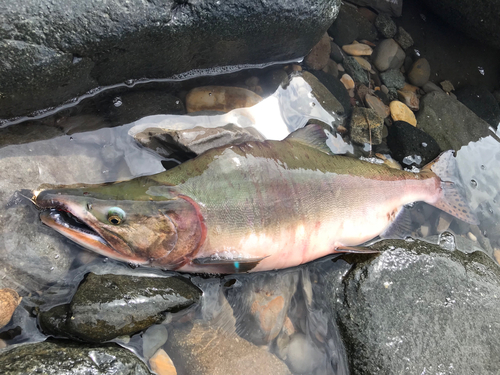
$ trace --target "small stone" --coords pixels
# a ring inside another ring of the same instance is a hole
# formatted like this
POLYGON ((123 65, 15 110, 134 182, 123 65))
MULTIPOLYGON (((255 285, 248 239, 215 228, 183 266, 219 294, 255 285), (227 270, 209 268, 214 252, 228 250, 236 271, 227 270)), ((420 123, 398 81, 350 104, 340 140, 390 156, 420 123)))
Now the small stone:
POLYGON ((453 218, 451 215, 444 212, 443 211, 440 215, 437 225, 437 229, 436 227, 438 233, 441 233, 447 230, 449 230, 448 229, 450 225, 453 220, 453 218))
POLYGON ((450 93, 450 92, 455 90, 455 89, 452 83, 448 80, 443 80, 445 81, 440 82, 440 84, 442 88, 445 92, 450 93))
POLYGON ((400 101, 395 100, 390 103, 391 118, 395 121, 404 121, 416 127, 417 123, 415 116, 411 110, 405 104, 400 101))
POLYGON ((340 73, 341 72, 345 72, 345 69, 343 65, 339 63, 337 66, 337 67, 340 73))
POLYGON ((429 81, 431 71, 429 63, 426 58, 420 58, 414 62, 408 74, 408 78, 411 84, 421 87, 429 81))
POLYGON ((434 92, 435 91, 443 93, 444 91, 438 86, 432 82, 430 81, 429 81, 423 85, 422 88, 426 93, 434 92))
POLYGON ((363 69, 367 71, 371 71, 372 68, 370 63, 365 59, 361 57, 358 56, 354 56, 354 58, 360 65, 363 69))
POLYGON ((421 233, 424 238, 429 236, 430 232, 430 227, 427 225, 422 225, 420 228, 421 233))
POLYGON ((247 89, 237 87, 215 86, 206 86, 193 89, 186 95, 186 108, 188 113, 203 111, 215 111, 228 112, 236 108, 250 107, 262 101, 262 97, 247 89))
POLYGON ((412 111, 418 111, 419 109, 419 100, 416 94, 412 91, 398 90, 398 99, 408 106, 412 111))
POLYGON ((11 319, 13 314, 17 307, 20 303, 22 299, 15 290, 9 288, 0 289, 0 328, 1 328, 8 324, 11 319))
POLYGON ((397 26, 396 25, 389 15, 388 15, 384 13, 381 13, 376 17, 375 22, 375 26, 382 35, 386 38, 393 38, 396 34, 397 30, 397 26))
POLYGON ((477 242, 477 238, 472 232, 468 232, 467 235, 469 239, 475 242, 477 242))
POLYGON ((358 86, 357 91, 358 96, 361 101, 363 101, 365 100, 365 96, 370 92, 370 89, 366 86, 362 84, 358 86))
POLYGON ((500 249, 495 249, 494 252, 494 256, 498 264, 499 263, 500 265, 500 249))
POLYGON ((401 90, 404 91, 409 91, 415 93, 419 93, 417 92, 421 89, 418 87, 405 82, 405 84, 401 90))
POLYGON ((351 56, 347 56, 344 60, 344 66, 346 70, 347 73, 352 77, 355 82, 358 82, 362 84, 369 85, 369 82, 367 74, 358 62, 351 56))
POLYGON ((316 70, 322 70, 327 64, 330 57, 331 49, 330 38, 326 32, 317 44, 316 44, 305 58, 304 60, 304 64, 311 69, 316 70))
POLYGON ((381 118, 385 118, 389 116, 390 115, 390 111, 389 107, 384 104, 379 98, 373 95, 369 94, 368 93, 365 97, 365 102, 367 106, 375 111, 381 118))
POLYGON ((317 366, 324 360, 322 352, 316 347, 313 340, 301 333, 298 333, 293 335, 290 341, 286 362, 291 370, 295 373, 300 374, 309 374, 313 373, 317 366))
POLYGON ((385 39, 376 47, 373 54, 372 61, 375 67, 381 72, 385 71, 389 69, 399 69, 403 64, 405 60, 406 55, 399 45, 394 39, 385 39))
POLYGON ((405 78, 403 74, 397 69, 390 69, 386 71, 379 74, 382 81, 388 88, 401 89, 404 87, 405 83, 405 78))
POLYGON ((346 45, 342 46, 342 50, 348 54, 352 56, 368 56, 372 55, 373 51, 373 49, 369 46, 365 44, 358 43, 354 44, 346 45))
POLYGON ((159 375, 177 375, 177 372, 173 362, 166 352, 162 349, 159 349, 149 361, 150 366, 153 372, 159 375))
POLYGON ((326 66, 322 70, 322 71, 335 77, 337 77, 339 73, 338 67, 336 62, 331 59, 330 58, 326 66))
POLYGON ((330 43, 331 47, 330 58, 334 60, 335 62, 340 63, 343 61, 344 57, 345 56, 343 51, 342 50, 335 42, 331 41, 330 43))
POLYGON ((361 144, 370 143, 373 145, 378 145, 382 143, 383 118, 381 118, 373 109, 358 107, 354 107, 350 123, 352 141, 361 144))
POLYGON ((405 50, 411 47, 414 43, 413 39, 412 38, 408 32, 407 32, 400 26, 399 28, 398 26, 398 31, 396 34, 394 38, 396 42, 400 45, 403 50, 405 50))
POLYGON ((350 76, 347 74, 343 74, 343 75, 340 80, 344 85, 347 90, 354 89, 355 87, 355 83, 351 76, 350 76))
POLYGON ((380 88, 382 92, 386 95, 388 95, 389 91, 387 87, 388 86, 383 85, 382 84, 380 88))

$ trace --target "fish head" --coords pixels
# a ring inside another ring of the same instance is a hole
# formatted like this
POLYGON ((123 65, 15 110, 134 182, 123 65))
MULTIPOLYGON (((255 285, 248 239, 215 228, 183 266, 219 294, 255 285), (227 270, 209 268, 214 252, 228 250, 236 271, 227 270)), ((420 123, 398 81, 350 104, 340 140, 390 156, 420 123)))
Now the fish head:
POLYGON ((192 259, 204 240, 205 234, 204 220, 197 204, 188 197, 177 194, 167 188, 160 189, 145 185, 142 192, 135 188, 133 195, 128 188, 126 181, 122 183, 91 187, 44 190, 34 194, 33 201, 40 208, 46 209, 40 214, 42 222, 85 248, 111 258, 135 264, 154 266, 170 269, 176 269, 192 259))

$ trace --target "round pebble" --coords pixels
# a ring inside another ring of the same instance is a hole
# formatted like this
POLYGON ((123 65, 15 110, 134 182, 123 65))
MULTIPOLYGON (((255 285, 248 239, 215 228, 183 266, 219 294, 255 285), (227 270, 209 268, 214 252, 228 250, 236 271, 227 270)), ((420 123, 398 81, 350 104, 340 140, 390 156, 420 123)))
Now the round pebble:
POLYGON ((343 83, 347 90, 354 89, 355 87, 355 83, 351 76, 347 74, 343 74, 343 75, 340 80, 343 83))
POLYGON ((1 328, 8 324, 11 319, 14 312, 17 307, 22 299, 15 290, 9 288, 0 289, 0 328, 1 328))
POLYGON ((414 62, 408 74, 408 78, 411 84, 421 87, 429 81, 431 71, 429 63, 426 58, 420 58, 414 62))
POLYGON ((399 45, 394 39, 385 39, 375 48, 372 61, 374 66, 381 72, 385 71, 389 69, 399 69, 403 65, 406 55, 399 45))
POLYGON ((405 104, 400 101, 395 100, 390 103, 391 118, 395 121, 404 121, 416 127, 417 123, 414 113, 405 104))
POLYGON ((297 333, 292 336, 288 349, 287 363, 289 367, 294 373, 303 374, 311 374, 323 359, 323 355, 315 345, 302 333, 297 333))
POLYGON ((342 46, 342 50, 348 54, 352 56, 369 56, 373 53, 373 49, 369 46, 365 44, 357 43, 355 44, 346 45, 342 46))
POLYGON ((365 59, 359 56, 354 56, 354 58, 360 65, 364 70, 369 71, 372 69, 371 66, 371 64, 365 59))
POLYGON ((152 370, 158 375, 177 375, 177 372, 173 362, 166 352, 162 349, 159 349, 155 354, 149 361, 152 370))

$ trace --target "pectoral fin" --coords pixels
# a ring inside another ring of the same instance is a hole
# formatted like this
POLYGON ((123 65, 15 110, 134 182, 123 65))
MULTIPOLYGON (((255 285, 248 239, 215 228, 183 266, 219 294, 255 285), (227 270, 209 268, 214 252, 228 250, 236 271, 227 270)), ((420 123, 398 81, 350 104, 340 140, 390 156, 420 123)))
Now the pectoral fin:
POLYGON ((193 260, 192 263, 197 266, 201 268, 205 266, 211 270, 210 272, 216 273, 225 274, 241 273, 248 272, 257 266, 265 257, 261 258, 233 259, 229 259, 217 258, 206 257, 208 258, 198 258, 193 260))
POLYGON ((380 252, 378 251, 367 247, 359 246, 339 246, 335 248, 335 253, 345 253, 364 254, 376 254, 380 252))

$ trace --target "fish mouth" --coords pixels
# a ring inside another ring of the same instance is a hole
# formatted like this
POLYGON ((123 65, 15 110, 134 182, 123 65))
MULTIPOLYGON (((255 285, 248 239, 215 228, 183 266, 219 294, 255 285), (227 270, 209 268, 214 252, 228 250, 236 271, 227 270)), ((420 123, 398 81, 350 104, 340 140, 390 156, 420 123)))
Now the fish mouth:
POLYGON ((92 225, 92 217, 76 205, 71 203, 65 204, 62 197, 58 200, 51 197, 51 199, 40 199, 35 195, 32 200, 39 208, 44 209, 40 214, 40 218, 43 223, 79 245, 98 254, 121 261, 136 264, 144 264, 148 262, 134 255, 132 251, 123 239, 108 233, 111 243, 106 239, 97 225, 92 225), (116 245, 123 250, 118 252, 116 245))

